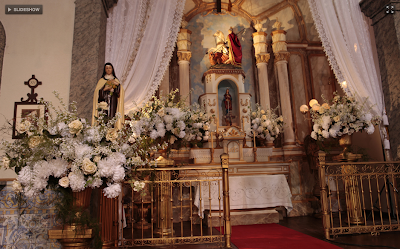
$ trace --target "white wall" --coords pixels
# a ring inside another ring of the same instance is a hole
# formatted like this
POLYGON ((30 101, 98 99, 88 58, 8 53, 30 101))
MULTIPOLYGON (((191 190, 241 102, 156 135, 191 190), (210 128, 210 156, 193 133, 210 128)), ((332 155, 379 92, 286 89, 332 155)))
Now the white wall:
MULTIPOLYGON (((38 80, 42 81, 42 85, 37 87, 35 90, 39 97, 57 104, 58 102, 51 91, 57 90, 66 103, 68 103, 71 72, 71 65, 75 7, 74 0, 14 0, 8 1, 0 0, 0 20, 4 27, 6 35, 6 45, 4 54, 3 67, 0 92, 0 127, 4 126, 6 121, 13 119, 14 106, 14 102, 19 102, 22 96, 26 100, 30 88, 23 83, 29 79, 34 74, 38 80), (43 14, 39 15, 17 14, 5 14, 5 4, 22 4, 43 5, 43 14)), ((16 177, 13 171, 0 171, 0 179, 16 177)), ((9 135, 0 134, 0 139, 11 139, 9 135)))

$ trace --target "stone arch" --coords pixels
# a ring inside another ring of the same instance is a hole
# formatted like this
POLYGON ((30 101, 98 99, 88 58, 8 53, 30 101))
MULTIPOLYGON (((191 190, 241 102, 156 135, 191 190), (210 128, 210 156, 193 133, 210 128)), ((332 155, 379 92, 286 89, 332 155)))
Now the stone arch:
POLYGON ((1 92, 1 87, 2 71, 3 65, 4 53, 6 42, 6 35, 5 30, 1 21, 0 22, 0 90, 1 92))

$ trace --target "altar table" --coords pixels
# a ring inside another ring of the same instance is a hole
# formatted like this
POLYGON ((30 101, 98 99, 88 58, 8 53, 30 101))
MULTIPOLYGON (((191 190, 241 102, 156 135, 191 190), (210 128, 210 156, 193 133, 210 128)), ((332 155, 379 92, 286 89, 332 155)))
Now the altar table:
MULTIPOLYGON (((285 176, 283 175, 251 175, 247 176, 233 176, 229 177, 229 185, 230 209, 242 209, 263 208, 283 206, 290 212, 293 207, 291 200, 291 192, 285 176)), ((199 216, 204 217, 203 213, 205 209, 210 210, 210 198, 209 194, 211 191, 211 210, 223 210, 222 178, 219 178, 218 181, 214 181, 209 184, 206 182, 202 182, 200 191, 199 184, 196 188, 195 200, 194 205, 199 208, 199 216), (220 196, 220 203, 217 202, 220 196), (200 192, 202 197, 200 202, 200 192), (218 188, 218 182, 220 186, 218 188)))

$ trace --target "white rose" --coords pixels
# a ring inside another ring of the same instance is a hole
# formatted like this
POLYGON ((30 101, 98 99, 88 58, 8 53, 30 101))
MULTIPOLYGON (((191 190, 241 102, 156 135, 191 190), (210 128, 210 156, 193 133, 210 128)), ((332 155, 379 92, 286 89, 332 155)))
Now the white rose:
POLYGON ((204 123, 203 128, 205 131, 209 130, 210 126, 209 128, 209 125, 205 124, 204 123))
POLYGON ((96 155, 93 160, 93 161, 97 163, 101 160, 101 156, 97 155, 96 155))
POLYGON ((103 101, 103 102, 98 103, 97 107, 100 109, 105 110, 109 109, 108 108, 108 103, 103 101))
POLYGON ((8 157, 3 157, 2 161, 4 169, 8 169, 9 167, 10 161, 8 157))
POLYGON ((195 114, 191 116, 192 121, 193 120, 197 120, 198 118, 199 117, 195 114))
POLYGON ((31 149, 36 147, 41 143, 42 139, 40 136, 32 136, 29 140, 28 145, 30 149, 31 147, 31 149))
POLYGON ((94 162, 90 161, 90 159, 86 158, 83 160, 82 167, 83 171, 86 175, 95 173, 97 171, 97 167, 94 162))
POLYGON ((59 185, 65 188, 67 188, 69 185, 69 179, 66 175, 64 178, 63 176, 60 180, 59 178, 59 185))
POLYGON ((162 108, 156 113, 161 117, 163 117, 165 114, 164 108, 162 108))
POLYGON ((12 186, 13 190, 15 193, 19 193, 22 192, 23 189, 22 186, 19 181, 15 180, 14 179, 12 186))
POLYGON ((174 136, 171 136, 170 141, 169 140, 170 144, 174 144, 174 142, 178 139, 174 136))
POLYGON ((134 143, 136 141, 134 136, 130 136, 128 140, 129 143, 134 143))
POLYGON ((112 128, 108 129, 106 136, 107 141, 112 141, 112 142, 116 140, 118 137, 118 133, 116 128, 112 128))
POLYGON ((24 121, 19 123, 18 128, 17 127, 18 132, 23 133, 29 131, 30 125, 31 127, 31 122, 30 122, 27 120, 24 121))
POLYGON ((69 132, 72 134, 79 134, 83 128, 83 124, 79 120, 75 120, 73 121, 68 125, 69 127, 69 132))

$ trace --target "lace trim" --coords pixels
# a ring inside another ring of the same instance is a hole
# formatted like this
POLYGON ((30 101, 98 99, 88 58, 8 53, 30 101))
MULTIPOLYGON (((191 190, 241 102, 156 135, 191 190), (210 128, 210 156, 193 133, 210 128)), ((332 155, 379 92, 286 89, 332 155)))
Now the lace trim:
MULTIPOLYGON (((308 0, 309 7, 313 17, 314 22, 324 49, 324 51, 328 58, 328 61, 338 81, 339 82, 343 82, 345 79, 341 71, 331 46, 331 42, 330 38, 325 31, 324 26, 327 26, 326 25, 320 15, 320 12, 317 6, 316 0, 308 0)), ((347 95, 351 94, 349 88, 345 88, 340 84, 339 84, 343 90, 347 95)))
POLYGON ((170 26, 169 35, 166 43, 164 49, 163 55, 157 71, 153 81, 148 89, 147 93, 140 105, 142 105, 150 99, 157 89, 161 82, 172 57, 173 52, 177 38, 179 29, 180 28, 185 4, 185 0, 177 0, 176 7, 175 9, 171 8, 174 13, 173 16, 172 23, 170 26))
POLYGON ((140 11, 137 19, 134 23, 138 23, 137 28, 138 31, 134 33, 137 34, 135 41, 132 45, 133 49, 134 49, 131 53, 128 64, 124 71, 125 72, 122 77, 122 82, 126 82, 126 80, 131 70, 137 54, 140 46, 141 41, 144 35, 145 29, 146 26, 149 18, 149 14, 151 10, 151 6, 150 1, 145 0, 141 0, 140 5, 140 11))

